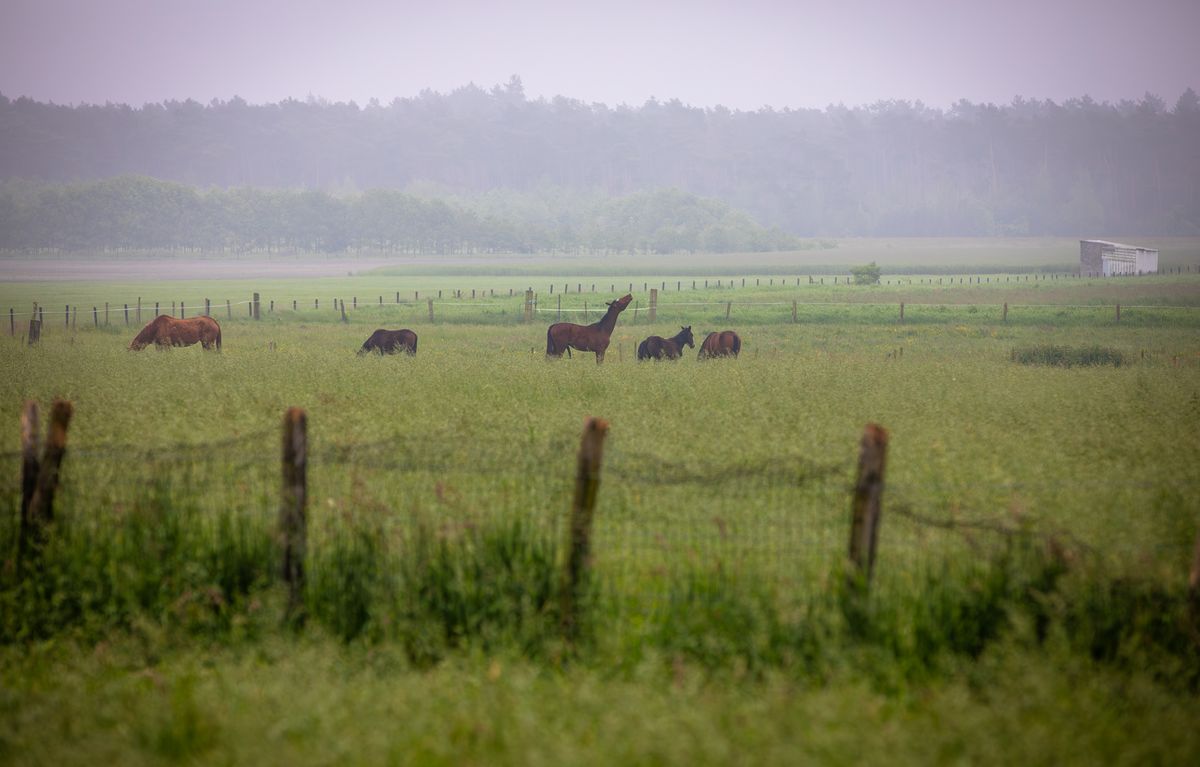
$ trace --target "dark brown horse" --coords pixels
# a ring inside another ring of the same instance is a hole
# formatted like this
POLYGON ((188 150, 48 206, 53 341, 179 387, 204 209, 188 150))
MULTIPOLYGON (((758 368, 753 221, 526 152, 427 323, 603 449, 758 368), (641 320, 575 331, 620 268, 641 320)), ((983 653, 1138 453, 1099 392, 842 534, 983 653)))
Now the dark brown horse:
POLYGON ((709 333, 701 345, 698 355, 698 359, 702 360, 710 358, 731 356, 736 358, 740 352, 742 342, 735 331, 725 331, 709 333))
POLYGON ((211 318, 205 316, 183 319, 178 319, 168 315, 160 315, 151 321, 135 336, 127 349, 139 351, 151 344, 162 350, 172 347, 181 347, 200 343, 205 350, 221 350, 221 330, 219 324, 211 318))
POLYGON ((368 352, 373 351, 382 354, 391 354, 403 351, 412 356, 416 354, 418 341, 417 335, 409 329, 394 330, 377 329, 364 343, 358 353, 360 356, 368 352))
POLYGON ((691 326, 681 328, 680 332, 672 338, 668 339, 658 336, 650 336, 639 345, 637 355, 638 361, 651 359, 658 360, 676 360, 681 358, 683 346, 694 348, 694 341, 691 326))
POLYGON ((628 294, 621 298, 607 303, 608 309, 603 317, 597 322, 586 326, 564 322, 552 324, 547 330, 547 359, 560 358, 565 351, 570 356, 570 349, 595 352, 597 365, 602 362, 619 314, 632 302, 632 296, 628 294))

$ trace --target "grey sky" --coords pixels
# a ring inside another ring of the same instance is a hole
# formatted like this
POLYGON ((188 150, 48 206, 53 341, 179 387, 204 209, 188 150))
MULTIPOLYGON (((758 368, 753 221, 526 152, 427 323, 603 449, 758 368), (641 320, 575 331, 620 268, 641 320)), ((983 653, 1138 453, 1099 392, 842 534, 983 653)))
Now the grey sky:
POLYGON ((256 103, 310 95, 359 103, 416 95, 423 87, 443 92, 471 82, 488 87, 520 74, 529 97, 561 94, 591 102, 640 104, 650 97, 752 110, 763 105, 802 107, 867 103, 886 98, 918 99, 942 107, 960 98, 1007 103, 1016 95, 1059 100, 1086 93, 1099 100, 1136 99, 1146 91, 1156 92, 1171 105, 1186 86, 1200 87, 1200 0, 1009 0, 983 3, 966 0, 856 0, 704 2, 613 0, 585 4, 550 0, 430 0, 422 2, 263 0, 0 0, 0 93, 65 103, 142 102, 192 98, 203 101, 237 95, 256 103))

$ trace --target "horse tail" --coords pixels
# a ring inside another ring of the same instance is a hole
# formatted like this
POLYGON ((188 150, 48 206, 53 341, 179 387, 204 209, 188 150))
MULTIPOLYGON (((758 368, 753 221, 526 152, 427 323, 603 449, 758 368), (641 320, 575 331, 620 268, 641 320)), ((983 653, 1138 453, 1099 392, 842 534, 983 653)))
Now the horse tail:
POLYGON ((649 356, 647 345, 647 341, 645 340, 641 342, 637 350, 637 359, 640 361, 648 358, 649 356))
POLYGON ((222 347, 222 338, 221 329, 218 323, 216 330, 215 345, 217 351, 220 351, 222 347))
POLYGON ((548 356, 556 353, 556 349, 552 333, 553 325, 547 328, 547 336, 546 353, 548 356))
POLYGON ((413 336, 412 344, 408 352, 410 356, 415 356, 417 352, 418 340, 419 340, 415 333, 413 336))
POLYGON ((735 333, 733 335, 732 350, 734 357, 738 356, 740 354, 741 344, 740 336, 735 333))

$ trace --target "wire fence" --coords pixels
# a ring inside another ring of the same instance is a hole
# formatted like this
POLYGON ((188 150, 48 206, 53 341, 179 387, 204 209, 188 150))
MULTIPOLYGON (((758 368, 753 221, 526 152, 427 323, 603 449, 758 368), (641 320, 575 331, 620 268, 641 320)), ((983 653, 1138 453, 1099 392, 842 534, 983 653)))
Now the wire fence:
MULTIPOLYGON (((786 452, 738 457, 668 457, 627 447, 617 437, 606 448, 592 547, 595 571, 612 589, 651 601, 662 598, 673 574, 719 568, 795 595, 821 593, 845 560, 856 458, 853 444, 819 457, 786 452)), ((316 434, 309 443, 308 496, 312 546, 318 553, 351 526, 368 524, 382 545, 410 538, 420 524, 452 537, 455 531, 517 520, 546 540, 564 541, 575 481, 575 435, 544 442, 500 438, 463 441, 413 434, 364 443, 345 443, 316 434)), ((981 483, 972 479, 890 483, 886 490, 876 581, 882 590, 906 588, 953 563, 968 563, 1016 538, 1056 539, 1084 551, 1101 552, 1113 538, 1091 536, 1097 530, 1078 515, 1097 513, 1104 504, 1162 503, 1165 483, 1112 477, 1086 482, 1067 477, 1004 483, 981 483), (1063 497, 1075 497, 1072 508, 1061 509, 1063 497), (1027 518, 1012 513, 1017 499, 1027 518), (1037 514, 1063 510, 1062 519, 1037 514)), ((127 518, 152 510, 203 521, 239 516, 270 537, 282 500, 278 432, 262 431, 213 442, 154 448, 117 444, 70 446, 64 465, 55 518, 100 536, 113 536, 127 518)), ((1138 556, 1186 557, 1190 542, 1142 531, 1129 544, 1138 556)), ((20 453, 0 453, 0 493, 12 504, 20 495, 20 453)), ((1183 477, 1174 484, 1180 498, 1193 497, 1198 483, 1183 477)))

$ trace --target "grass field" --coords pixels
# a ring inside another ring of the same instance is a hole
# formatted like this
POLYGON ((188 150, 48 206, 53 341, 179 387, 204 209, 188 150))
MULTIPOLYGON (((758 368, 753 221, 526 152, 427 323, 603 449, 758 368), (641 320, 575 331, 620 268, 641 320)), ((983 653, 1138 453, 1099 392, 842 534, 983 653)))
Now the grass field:
MULTIPOLYGON (((18 489, 16 456, 3 455, 0 758, 12 763, 96 761, 496 763, 695 763, 829 761, 1195 761, 1200 661, 1183 594, 1199 520, 1200 278, 1196 274, 1116 280, 945 281, 863 287, 779 284, 662 293, 656 322, 625 312, 603 367, 586 354, 548 365, 541 356, 560 293, 540 284, 536 322, 521 323, 524 276, 370 275, 300 281, 0 283, 0 306, 46 305, 46 331, 39 347, 0 337, 0 423, 11 424, 5 450, 16 451, 21 401, 66 396, 76 404, 55 527, 37 587, 20 579, 12 559, 18 489), (289 405, 308 410, 311 440, 308 626, 298 637, 281 628, 272 528, 279 498, 279 422, 289 405), (586 642, 572 650, 559 641, 556 588, 580 427, 587 414, 611 421, 597 516, 586 642), (111 304, 156 301, 244 300, 260 291, 265 319, 224 318, 223 353, 124 351, 132 332, 111 304), (857 440, 869 420, 892 433, 878 567, 869 603, 854 601, 841 586, 857 440), (680 326, 739 329, 745 346, 738 361, 634 364, 636 342, 680 326), (1045 345, 1115 349, 1123 364, 1066 367, 1014 363, 1012 350, 1045 345), (354 356, 371 329, 405 325, 421 335, 416 358, 354 356), (93 329, 89 307, 110 301, 110 326, 93 329), (88 307, 70 330, 59 313, 66 303, 88 307), (290 301, 320 296, 322 309, 290 312, 290 301), (361 302, 343 325, 331 302, 361 302), (425 295, 443 289, 430 324, 425 295)), ((590 280, 562 303, 568 317, 613 295, 590 280)))

